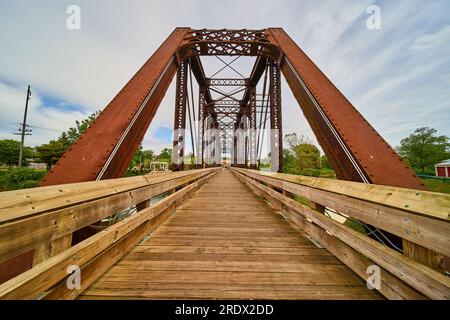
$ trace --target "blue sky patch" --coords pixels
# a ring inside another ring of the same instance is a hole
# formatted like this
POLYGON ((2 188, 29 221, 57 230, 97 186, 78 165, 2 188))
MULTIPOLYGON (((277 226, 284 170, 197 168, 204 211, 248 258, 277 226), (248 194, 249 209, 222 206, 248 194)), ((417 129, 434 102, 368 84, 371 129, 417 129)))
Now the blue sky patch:
POLYGON ((172 139, 172 130, 171 128, 159 126, 160 127, 157 127, 155 134, 155 138, 161 141, 162 142, 170 142, 172 139))

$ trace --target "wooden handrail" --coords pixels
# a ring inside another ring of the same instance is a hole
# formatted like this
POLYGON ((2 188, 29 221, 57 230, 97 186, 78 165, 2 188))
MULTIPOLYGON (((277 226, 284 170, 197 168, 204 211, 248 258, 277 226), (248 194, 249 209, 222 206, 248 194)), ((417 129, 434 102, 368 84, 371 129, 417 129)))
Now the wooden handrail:
POLYGON ((450 221, 447 217, 450 209, 450 195, 445 194, 366 184, 353 182, 317 178, 301 177, 293 175, 262 172, 236 168, 235 170, 252 178, 269 184, 274 187, 305 198, 313 202, 332 209, 413 242, 440 253, 446 256, 450 256, 450 221), (373 197, 369 196, 373 191, 373 197))
POLYGON ((253 190, 271 202, 301 228, 326 247, 358 274, 363 276, 361 266, 370 263, 379 265, 387 273, 391 283, 386 283, 380 292, 389 298, 419 298, 414 294, 408 293, 408 285, 431 299, 450 299, 450 278, 403 255, 315 210, 292 199, 283 193, 294 194, 305 198, 316 204, 334 209, 352 217, 390 232, 444 254, 448 255, 450 239, 450 222, 447 217, 450 201, 450 196, 436 193, 373 185, 369 186, 359 183, 320 179, 282 174, 261 172, 253 170, 234 168, 231 170, 253 190), (355 260, 349 261, 349 252, 353 254, 355 260), (398 280, 404 283, 400 293, 398 280), (395 286, 392 283, 392 277, 397 278, 395 286), (334 239, 330 240, 330 234, 334 239))
MULTIPOLYGON (((191 171, 154 175, 61 185, 0 193, 0 262, 16 256, 22 253, 65 237, 80 229, 107 217, 143 202, 151 198, 199 179, 211 173, 215 169, 202 169, 191 171)), ((51 254, 50 256, 64 250, 67 246, 51 254)))
POLYGON ((416 190, 394 187, 330 179, 294 175, 260 171, 247 169, 240 169, 236 168, 236 170, 244 170, 249 174, 253 174, 260 177, 266 177, 276 179, 280 181, 292 183, 301 186, 309 187, 318 190, 322 190, 339 194, 366 201, 380 204, 405 211, 449 221, 450 221, 450 195, 446 194, 420 190, 416 190))
MULTIPOLYGON (((163 199, 132 215, 72 247, 67 249, 14 278, 0 285, 0 299, 33 299, 40 298, 59 299, 63 298, 68 299, 75 298, 133 247, 168 217, 185 198, 220 170, 215 168, 213 169, 205 169, 188 172, 165 175, 162 180, 150 186, 154 188, 170 181, 177 181, 174 185, 182 187, 182 188, 163 199), (82 289, 71 290, 67 288, 65 281, 68 275, 67 268, 73 264, 83 270, 82 289)), ((117 185, 117 181, 109 181, 117 185)), ((63 209, 71 211, 70 207, 63 209)), ((129 186, 124 189, 129 190, 129 186)))

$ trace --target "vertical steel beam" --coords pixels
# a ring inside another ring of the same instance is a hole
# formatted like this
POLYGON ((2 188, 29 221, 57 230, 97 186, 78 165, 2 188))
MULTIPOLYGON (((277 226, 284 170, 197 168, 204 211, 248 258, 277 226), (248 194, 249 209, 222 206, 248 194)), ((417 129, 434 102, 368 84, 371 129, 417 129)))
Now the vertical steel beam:
POLYGON ((197 168, 203 168, 204 164, 204 150, 205 146, 204 135, 205 131, 204 129, 206 114, 206 97, 205 99, 206 91, 206 87, 199 87, 199 96, 198 117, 199 121, 198 125, 197 146, 197 168))
POLYGON ((248 140, 248 136, 246 136, 245 139, 245 166, 247 167, 249 165, 248 160, 249 162, 248 155, 248 151, 249 145, 248 140))
POLYGON ((186 123, 186 118, 187 86, 187 67, 188 65, 186 61, 181 61, 177 71, 176 90, 174 117, 173 145, 172 156, 172 171, 182 171, 184 168, 184 153, 185 145, 186 123))
POLYGON ((174 55, 182 43, 190 28, 177 28, 107 106, 92 125, 68 150, 61 158, 55 166, 40 183, 41 186, 114 178, 123 176, 157 110, 160 103, 176 71, 177 65, 174 55))
POLYGON ((273 61, 270 64, 270 93, 269 91, 270 99, 270 125, 271 131, 270 135, 271 141, 271 166, 272 172, 283 172, 283 143, 282 120, 281 87, 281 73, 277 62, 273 61))
POLYGON ((232 144, 232 151, 231 158, 232 166, 237 166, 237 138, 235 133, 233 131, 232 144))
POLYGON ((221 145, 221 137, 219 128, 219 124, 216 120, 214 128, 216 130, 214 131, 215 143, 214 147, 215 165, 217 166, 221 164, 221 156, 222 152, 221 145))
POLYGON ((250 142, 250 168, 252 169, 256 169, 257 160, 256 139, 257 118, 256 109, 256 88, 257 87, 253 86, 250 89, 250 96, 249 105, 250 109, 249 112, 250 128, 249 132, 250 142))
POLYGON ((210 151, 211 147, 210 145, 211 141, 211 130, 212 118, 210 114, 209 113, 206 117, 205 122, 205 132, 204 136, 205 142, 204 152, 205 162, 206 167, 209 167, 211 163, 210 151))

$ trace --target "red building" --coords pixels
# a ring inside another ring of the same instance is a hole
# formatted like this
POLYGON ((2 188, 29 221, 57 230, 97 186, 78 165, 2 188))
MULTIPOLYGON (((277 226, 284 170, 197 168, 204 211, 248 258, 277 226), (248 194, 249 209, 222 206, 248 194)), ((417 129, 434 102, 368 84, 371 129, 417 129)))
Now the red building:
POLYGON ((450 159, 442 161, 442 162, 435 165, 436 176, 441 177, 450 177, 450 159))

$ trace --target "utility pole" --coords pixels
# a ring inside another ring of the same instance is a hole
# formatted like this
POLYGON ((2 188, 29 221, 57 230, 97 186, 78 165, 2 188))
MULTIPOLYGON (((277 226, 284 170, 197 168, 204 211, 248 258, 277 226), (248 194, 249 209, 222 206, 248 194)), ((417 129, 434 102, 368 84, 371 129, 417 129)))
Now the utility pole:
POLYGON ((19 160, 18 167, 22 166, 23 157, 24 143, 25 136, 29 130, 27 128, 26 122, 27 118, 28 104, 29 101, 31 96, 31 92, 30 85, 28 85, 27 95, 25 107, 24 117, 21 130, 18 131, 20 131, 21 139, 19 156, 19 160))

